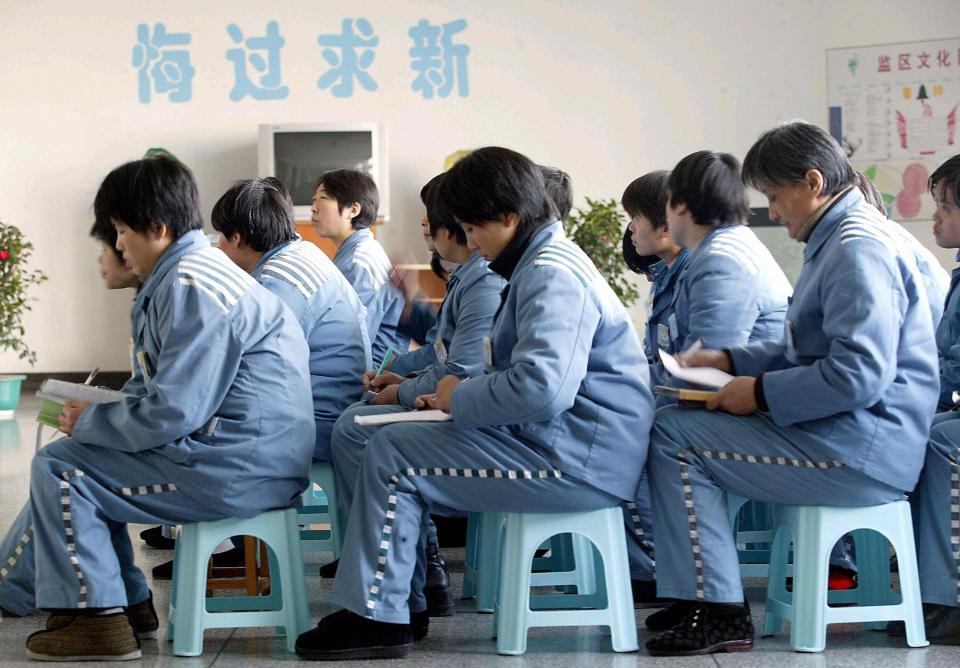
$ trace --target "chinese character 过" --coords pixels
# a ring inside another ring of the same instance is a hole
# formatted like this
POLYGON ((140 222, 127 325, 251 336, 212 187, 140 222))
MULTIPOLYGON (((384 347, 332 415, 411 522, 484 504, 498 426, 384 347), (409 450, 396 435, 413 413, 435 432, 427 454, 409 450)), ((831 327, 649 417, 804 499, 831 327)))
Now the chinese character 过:
POLYGON ((134 46, 132 54, 132 65, 138 69, 139 100, 142 104, 150 102, 152 89, 160 94, 169 93, 170 102, 186 102, 192 98, 192 79, 196 70, 190 63, 190 52, 184 48, 175 49, 166 47, 190 45, 191 37, 188 33, 167 33, 164 23, 156 23, 151 38, 148 24, 139 24, 137 30, 138 43, 134 46))
POLYGON ((418 24, 409 29, 409 34, 415 43, 409 52, 412 58, 411 67, 418 74, 411 87, 415 91, 420 92, 424 99, 432 99, 435 93, 441 97, 448 97, 456 81, 459 97, 467 97, 469 93, 466 58, 471 49, 466 45, 453 43, 453 37, 467 28, 467 22, 463 18, 438 26, 430 24, 426 19, 422 19, 418 24))
POLYGON ((248 95, 256 100, 274 100, 287 98, 289 92, 286 86, 281 85, 280 50, 285 44, 284 38, 280 36, 277 21, 269 21, 266 26, 266 34, 261 37, 252 37, 245 39, 242 30, 235 24, 230 24, 227 28, 228 34, 235 44, 242 45, 226 50, 226 57, 234 64, 235 84, 229 95, 232 100, 237 101, 248 95), (248 64, 258 75, 258 83, 253 82, 248 73, 248 64), (253 51, 266 51, 265 55, 253 51))
POLYGON ((323 57, 332 67, 318 79, 317 86, 322 89, 330 87, 333 95, 337 97, 352 97, 354 78, 368 91, 376 91, 378 84, 367 71, 375 57, 374 49, 379 43, 379 38, 375 36, 372 26, 367 19, 358 18, 355 25, 360 34, 355 34, 352 19, 344 19, 342 23, 342 33, 338 35, 322 35, 318 37, 318 42, 321 46, 334 47, 340 50, 339 56, 333 48, 324 48, 322 52, 323 57))

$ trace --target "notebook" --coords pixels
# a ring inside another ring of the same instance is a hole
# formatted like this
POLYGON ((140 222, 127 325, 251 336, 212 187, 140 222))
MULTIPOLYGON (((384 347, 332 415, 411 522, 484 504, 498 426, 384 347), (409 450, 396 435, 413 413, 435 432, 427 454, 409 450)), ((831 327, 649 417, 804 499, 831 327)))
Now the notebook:
POLYGON ((437 422, 448 421, 452 419, 451 415, 442 411, 434 409, 435 410, 416 410, 404 412, 369 415, 358 415, 354 417, 355 423, 360 426, 375 426, 403 422, 437 422))
POLYGON ((102 388, 90 385, 68 382, 55 379, 47 379, 42 384, 36 396, 58 402, 71 400, 92 403, 109 403, 122 400, 127 397, 124 393, 106 388, 102 388))

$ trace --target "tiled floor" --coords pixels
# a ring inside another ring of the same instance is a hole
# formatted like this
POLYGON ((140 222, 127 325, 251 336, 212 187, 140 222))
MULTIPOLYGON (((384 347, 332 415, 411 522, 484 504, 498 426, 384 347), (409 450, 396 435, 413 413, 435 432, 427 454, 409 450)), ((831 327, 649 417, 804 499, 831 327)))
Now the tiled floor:
MULTIPOLYGON (((474 613, 471 602, 460 602, 456 616, 432 620, 429 638, 418 644, 410 659, 375 665, 455 666, 462 668, 497 664, 513 668, 547 666, 612 666, 618 668, 639 664, 678 667, 696 666, 810 668, 824 666, 917 667, 960 667, 960 648, 934 647, 909 651, 902 643, 888 641, 885 634, 862 630, 858 625, 839 625, 830 627, 827 651, 821 654, 802 654, 790 652, 786 634, 758 640, 755 649, 748 653, 677 659, 656 659, 640 654, 613 654, 607 638, 594 628, 560 629, 537 629, 530 632, 527 653, 521 657, 498 656, 490 634, 490 616, 474 613)), ((162 621, 160 639, 144 642, 142 666, 160 666, 174 664, 180 668, 256 664, 262 666, 296 663, 299 659, 287 652, 283 638, 274 638, 270 629, 214 630, 206 632, 203 656, 195 658, 174 658, 165 637, 166 608, 170 592, 170 582, 154 581, 151 585, 162 621)), ((29 397, 22 402, 15 421, 0 421, 0 531, 6 531, 27 496, 29 463, 34 450, 36 399, 29 397)), ((29 665, 23 647, 26 636, 43 625, 45 616, 35 615, 24 619, 5 619, 0 627, 0 666, 29 665)), ((316 567, 308 564, 307 584, 313 620, 334 610, 326 601, 332 583, 315 575, 316 567)), ((154 551, 135 540, 141 565, 145 572, 170 556, 169 552, 154 551)), ((762 620, 762 580, 749 580, 748 591, 757 624, 762 620)), ((455 591, 459 591, 463 555, 461 550, 448 553, 453 572, 455 591)), ((641 646, 647 637, 645 631, 640 632, 641 646)), ((638 611, 638 623, 648 613, 638 611)), ((367 664, 353 661, 357 668, 367 664)))

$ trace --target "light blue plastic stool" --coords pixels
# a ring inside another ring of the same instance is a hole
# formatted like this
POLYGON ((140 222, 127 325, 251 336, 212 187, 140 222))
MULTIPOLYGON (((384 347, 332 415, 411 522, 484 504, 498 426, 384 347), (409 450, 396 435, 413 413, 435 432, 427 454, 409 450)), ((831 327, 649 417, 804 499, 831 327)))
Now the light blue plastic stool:
MULTIPOLYGON (((551 557, 533 558, 533 570, 540 571, 531 573, 531 587, 555 587, 568 593, 556 596, 539 595, 531 599, 532 609, 548 608, 589 607, 593 600, 571 598, 570 593, 574 588, 579 596, 598 595, 595 561, 600 557, 594 555, 592 543, 582 535, 565 533, 553 536, 548 541, 551 557)), ((499 575, 499 565, 503 514, 494 512, 468 514, 467 543, 465 557, 462 598, 474 598, 477 612, 490 613, 494 611, 499 575)))
POLYGON ((199 656, 203 649, 203 631, 208 628, 281 627, 286 634, 288 649, 293 652, 297 636, 310 628, 296 510, 290 509, 269 511, 248 519, 232 519, 183 525, 175 547, 173 582, 168 628, 168 639, 174 642, 174 654, 178 656, 199 656), (249 535, 266 542, 270 550, 271 594, 267 596, 206 597, 207 563, 215 547, 222 541, 234 535, 249 535))
POLYGON ((499 654, 517 655, 525 653, 528 628, 551 626, 605 626, 610 628, 613 649, 617 652, 629 652, 638 650, 637 635, 625 539, 622 509, 618 506, 594 511, 566 513, 504 513, 503 535, 500 559, 500 579, 494 626, 499 654), (532 584, 531 566, 535 550, 550 537, 565 533, 580 534, 593 543, 599 553, 602 564, 596 571, 605 577, 597 579, 595 596, 606 600, 605 608, 547 610, 531 609, 530 588, 532 584))
POLYGON ((770 544, 773 538, 773 530, 765 527, 769 504, 737 496, 728 492, 727 499, 729 519, 734 530, 741 576, 746 577, 768 577, 770 553, 768 549, 747 549, 747 544, 770 544), (750 506, 744 508, 749 502, 750 506))
POLYGON ((910 507, 906 500, 891 503, 867 507, 773 506, 776 530, 772 547, 763 635, 768 636, 778 632, 784 619, 791 621, 791 648, 800 652, 821 652, 825 647, 827 625, 831 623, 905 621, 908 646, 927 647, 924 628, 910 507), (859 585, 856 590, 830 592, 830 602, 856 602, 855 607, 830 607, 827 603, 827 589, 829 556, 833 546, 840 537, 853 530, 860 568, 859 585), (890 540, 898 558, 901 595, 900 603, 890 586, 888 549, 885 541, 890 540), (794 567, 793 594, 785 589, 786 573, 791 537, 793 542, 794 567))
POLYGON ((344 524, 342 514, 337 504, 335 479, 332 465, 326 462, 314 461, 311 466, 308 486, 302 494, 302 508, 298 510, 299 522, 305 527, 301 531, 301 550, 304 555, 314 552, 329 552, 334 560, 340 556, 344 524), (330 526, 330 530, 305 528, 315 524, 326 524, 330 526), (319 486, 321 490, 315 490, 315 486, 319 486))

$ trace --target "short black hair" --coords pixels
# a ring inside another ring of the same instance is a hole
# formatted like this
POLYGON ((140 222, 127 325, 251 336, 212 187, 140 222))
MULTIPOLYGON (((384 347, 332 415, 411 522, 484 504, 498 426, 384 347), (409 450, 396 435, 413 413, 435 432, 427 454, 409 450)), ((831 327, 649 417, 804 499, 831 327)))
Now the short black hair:
POLYGON ((211 222, 214 229, 229 238, 238 233, 245 243, 255 251, 262 253, 295 239, 297 234, 294 219, 293 203, 290 195, 279 179, 268 177, 236 181, 215 204, 211 216, 211 222))
POLYGON ((553 206, 547 195, 540 170, 529 158, 515 151, 500 147, 485 147, 474 151, 457 162, 446 174, 438 189, 438 196, 441 202, 454 216, 458 223, 476 225, 498 219, 505 214, 516 213, 520 219, 519 231, 549 220, 554 216, 553 206))
POLYGON ((825 183, 823 195, 833 197, 856 183, 856 175, 853 168, 839 143, 827 132, 815 125, 801 121, 793 121, 766 131, 749 150, 743 163, 743 177, 746 184, 760 190, 769 186, 788 186, 804 182, 808 171, 817 170, 823 176, 825 183))
POLYGON ((632 240, 632 233, 628 227, 624 233, 622 243, 622 252, 624 260, 630 270, 637 274, 648 275, 651 273, 651 267, 662 259, 656 255, 650 255, 642 256, 638 254, 632 240))
POLYGON ((746 223, 750 213, 746 190, 740 177, 740 165, 735 157, 728 153, 699 151, 684 157, 671 172, 668 181, 668 201, 671 208, 685 203, 696 224, 715 227, 732 226, 746 223))
POLYGON ((439 230, 444 230, 454 235, 455 242, 460 246, 467 246, 466 234, 452 213, 443 203, 438 196, 439 186, 445 175, 441 174, 432 178, 421 190, 421 200, 426 207, 428 226, 432 237, 436 238, 439 230))
POLYGON ((555 167, 540 165, 539 169, 544 180, 545 189, 548 196, 555 208, 558 219, 562 224, 568 218, 573 205, 573 196, 572 180, 568 173, 555 167))
POLYGON ((166 155, 156 155, 151 157, 125 163, 111 171, 102 181, 94 201, 95 219, 101 221, 119 221, 140 234, 146 233, 154 223, 164 223, 175 239, 192 230, 200 230, 203 226, 197 186, 191 171, 177 159, 166 155))
POLYGON ((314 193, 322 185, 327 193, 337 200, 340 212, 355 203, 360 204, 360 212, 352 220, 352 226, 354 230, 369 228, 376 221, 379 209, 379 193, 375 182, 369 175, 362 171, 350 169, 339 169, 324 173, 317 181, 314 186, 314 193))
POLYGON ((855 172, 858 188, 863 195, 866 202, 879 210, 886 218, 887 210, 882 195, 877 185, 864 174, 859 171, 855 172))
POLYGON ((110 220, 95 217, 95 220, 89 231, 90 236, 96 239, 111 249, 121 264, 124 264, 122 253, 116 248, 117 232, 110 220))
POLYGON ((621 199, 621 204, 631 218, 641 215, 648 219, 654 229, 662 229, 667 223, 665 211, 668 197, 668 183, 671 172, 664 170, 648 173, 632 181, 625 189, 621 199))
POLYGON ((960 153, 948 159, 935 170, 928 179, 928 187, 931 194, 935 194, 935 188, 942 183, 944 188, 944 192, 952 194, 954 205, 960 206, 960 153))

